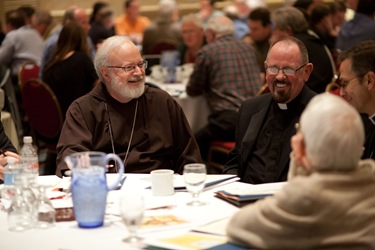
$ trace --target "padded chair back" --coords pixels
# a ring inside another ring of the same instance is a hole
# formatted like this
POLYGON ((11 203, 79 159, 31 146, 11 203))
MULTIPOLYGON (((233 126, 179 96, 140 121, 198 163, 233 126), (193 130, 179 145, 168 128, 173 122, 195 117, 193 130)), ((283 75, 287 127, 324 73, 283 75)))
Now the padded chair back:
POLYGON ((61 109, 58 101, 54 93, 48 85, 41 81, 33 78, 25 82, 22 87, 22 95, 25 113, 28 118, 31 127, 34 131, 39 140, 49 143, 56 144, 63 124, 63 118, 61 109))
POLYGON ((178 46, 170 42, 162 42, 157 44, 152 48, 151 53, 152 54, 160 54, 164 51, 171 50, 176 50, 177 47, 178 46))
POLYGON ((27 62, 23 63, 19 71, 18 77, 19 85, 22 86, 28 80, 32 78, 34 78, 38 79, 39 77, 39 71, 40 69, 38 65, 33 62, 29 61, 31 62, 27 62))

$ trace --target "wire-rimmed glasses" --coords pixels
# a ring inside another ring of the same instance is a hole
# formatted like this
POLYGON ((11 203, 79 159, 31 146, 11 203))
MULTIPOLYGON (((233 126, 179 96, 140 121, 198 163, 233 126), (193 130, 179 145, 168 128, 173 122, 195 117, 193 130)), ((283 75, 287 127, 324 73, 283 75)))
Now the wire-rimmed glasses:
POLYGON ((281 68, 277 66, 266 66, 265 68, 267 72, 268 73, 273 75, 277 75, 278 74, 280 70, 287 76, 291 76, 295 75, 297 71, 301 69, 307 65, 307 63, 304 64, 296 68, 288 67, 281 68))
POLYGON ((138 67, 143 70, 147 68, 148 64, 148 62, 144 60, 145 61, 142 61, 137 64, 132 64, 124 66, 105 66, 108 68, 117 68, 121 69, 126 73, 131 73, 135 71, 136 67, 138 67))

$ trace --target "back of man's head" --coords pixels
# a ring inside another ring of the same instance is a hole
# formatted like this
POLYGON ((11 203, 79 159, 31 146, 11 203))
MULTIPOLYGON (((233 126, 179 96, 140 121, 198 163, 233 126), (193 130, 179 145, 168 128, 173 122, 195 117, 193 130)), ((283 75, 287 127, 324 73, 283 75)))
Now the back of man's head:
POLYGON ((270 16, 271 14, 268 8, 263 7, 259 7, 254 9, 250 12, 250 13, 248 17, 249 20, 256 21, 261 21, 262 25, 264 27, 270 24, 271 24, 270 16))
POLYGON ((322 4, 317 6, 312 10, 310 18, 310 22, 311 26, 314 26, 320 23, 321 22, 323 22, 324 18, 330 15, 330 9, 327 4, 322 4))
POLYGON ((34 24, 37 25, 43 24, 47 25, 47 26, 51 24, 53 20, 51 14, 47 11, 43 10, 40 10, 36 11, 34 16, 35 16, 34 20, 35 20, 34 24))
POLYGON ((5 22, 6 24, 11 26, 13 30, 14 29, 17 29, 25 25, 26 23, 26 18, 24 12, 17 10, 11 10, 5 13, 5 22))
POLYGON ((286 31, 289 30, 294 35, 299 33, 306 32, 308 28, 308 23, 306 19, 301 11, 294 7, 286 6, 288 7, 283 7, 276 10, 272 12, 271 17, 272 22, 274 26, 274 28, 276 28, 282 31, 286 31))
POLYGON ((160 17, 164 19, 171 19, 174 13, 177 9, 177 4, 175 0, 160 0, 159 3, 159 8, 158 12, 160 17))
POLYGON ((34 8, 31 6, 27 5, 23 5, 16 9, 20 11, 22 11, 25 15, 26 19, 26 23, 29 24, 31 23, 31 19, 32 17, 35 13, 35 8, 34 8))
POLYGON ((217 35, 233 35, 234 33, 234 28, 233 21, 229 18, 223 15, 219 15, 221 16, 216 16, 212 17, 208 20, 206 28, 207 30, 211 30, 217 35))
POLYGON ((62 25, 64 25, 70 22, 74 22, 75 20, 75 10, 79 7, 77 6, 70 6, 65 12, 62 19, 62 25))
POLYGON ((314 97, 307 106, 302 115, 300 121, 300 126, 301 132, 304 138, 304 142, 307 158, 311 164, 313 171, 327 171, 332 170, 344 171, 354 169, 357 165, 363 152, 364 136, 364 129, 362 121, 358 112, 349 104, 341 98, 332 94, 324 93, 314 97))

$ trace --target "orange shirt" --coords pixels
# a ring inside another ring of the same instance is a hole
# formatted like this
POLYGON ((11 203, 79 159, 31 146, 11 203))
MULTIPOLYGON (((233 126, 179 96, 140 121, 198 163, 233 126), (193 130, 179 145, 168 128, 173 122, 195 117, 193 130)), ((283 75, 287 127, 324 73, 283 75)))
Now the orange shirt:
POLYGON ((150 24, 150 20, 147 17, 143 16, 139 16, 137 19, 135 23, 130 22, 130 20, 124 15, 122 15, 115 20, 115 31, 116 35, 128 35, 136 33, 141 34, 143 34, 145 28, 150 24))

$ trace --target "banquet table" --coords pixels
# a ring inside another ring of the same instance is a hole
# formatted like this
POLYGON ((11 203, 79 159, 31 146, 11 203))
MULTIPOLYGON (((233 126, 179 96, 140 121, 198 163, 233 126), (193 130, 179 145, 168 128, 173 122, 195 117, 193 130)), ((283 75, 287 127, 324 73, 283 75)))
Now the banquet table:
POLYGON ((1 121, 3 125, 4 129, 5 132, 8 137, 12 143, 16 148, 17 149, 19 149, 19 141, 16 128, 14 122, 10 113, 5 111, 1 111, 1 121))
POLYGON ((193 132, 196 132, 207 124, 207 118, 211 112, 206 99, 204 95, 196 96, 188 96, 185 90, 188 79, 184 79, 182 82, 176 83, 164 83, 149 76, 146 78, 146 82, 151 83, 155 85, 169 93, 179 104, 182 108, 193 132))
MULTIPOLYGON (((83 229, 78 227, 76 221, 61 222, 57 222, 54 227, 46 229, 31 229, 21 232, 12 232, 7 229, 7 213, 0 210, 0 249, 36 249, 40 250, 65 249, 144 249, 146 245, 137 245, 126 243, 121 241, 129 234, 119 215, 118 207, 119 199, 121 192, 131 191, 139 187, 144 196, 145 202, 145 211, 144 216, 162 215, 169 214, 182 218, 188 223, 182 225, 140 229, 139 234, 146 242, 165 237, 177 236, 191 231, 195 228, 217 221, 230 218, 234 213, 238 211, 238 208, 226 202, 214 197, 214 191, 229 186, 236 182, 227 183, 203 192, 200 196, 200 200, 204 201, 206 205, 198 207, 190 207, 185 204, 191 200, 191 195, 186 192, 175 192, 175 194, 168 196, 153 196, 150 188, 151 182, 150 175, 146 174, 126 174, 126 179, 120 190, 108 191, 107 206, 104 226, 93 229, 83 229)), ((64 198, 60 199, 52 200, 54 207, 59 207, 72 206, 71 198, 64 198)), ((62 181, 57 176, 43 176, 44 180, 48 179, 51 184, 62 181)), ((181 178, 182 176, 176 174, 175 178, 181 178)))

